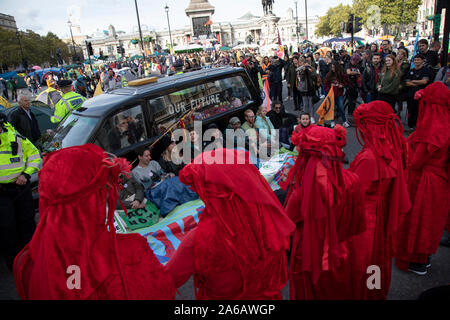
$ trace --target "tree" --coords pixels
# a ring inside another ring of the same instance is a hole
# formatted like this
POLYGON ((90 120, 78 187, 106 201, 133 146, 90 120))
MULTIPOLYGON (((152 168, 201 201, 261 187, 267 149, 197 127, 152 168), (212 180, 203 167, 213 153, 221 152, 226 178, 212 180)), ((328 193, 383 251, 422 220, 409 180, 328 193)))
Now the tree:
POLYGON ((65 61, 69 61, 71 56, 66 43, 65 43, 54 34, 50 32, 45 36, 41 36, 31 30, 21 31, 17 32, 3 29, 0 29, 0 46, 3 50, 0 50, 0 61, 11 69, 22 64, 22 59, 18 36, 20 37, 24 58, 30 67, 34 65, 41 65, 44 63, 49 63, 52 65, 58 65, 57 60, 56 52, 58 48, 61 50, 61 56, 65 61))
POLYGON ((337 6, 330 8, 327 12, 325 16, 321 17, 315 31, 316 36, 320 37, 327 36, 341 36, 340 26, 342 21, 347 21, 348 17, 352 10, 352 7, 348 5, 343 5, 341 4, 337 6))
POLYGON ((422 0, 393 0, 389 1, 381 0, 353 0, 353 10, 354 14, 363 18, 363 23, 366 28, 370 30, 376 28, 384 28, 385 32, 389 32, 398 33, 401 27, 409 24, 416 23, 418 8, 422 2, 422 0))

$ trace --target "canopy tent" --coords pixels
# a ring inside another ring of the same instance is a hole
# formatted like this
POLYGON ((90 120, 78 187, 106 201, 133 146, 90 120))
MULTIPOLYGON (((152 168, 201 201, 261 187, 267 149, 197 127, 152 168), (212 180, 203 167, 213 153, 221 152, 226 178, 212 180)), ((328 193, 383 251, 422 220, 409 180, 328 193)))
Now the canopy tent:
POLYGON ((132 60, 139 59, 143 59, 144 57, 140 55, 135 55, 129 58, 132 60))
POLYGON ((54 110, 55 106, 62 96, 63 95, 61 91, 55 89, 51 87, 41 92, 35 99, 35 101, 39 101, 49 106, 54 110))
POLYGON ((233 49, 252 49, 260 47, 256 44, 240 44, 238 45, 233 47, 233 49))
POLYGON ((0 97, 0 112, 3 111, 4 111, 12 106, 6 99, 1 96, 0 97))
POLYGON ((342 38, 336 37, 335 38, 331 38, 327 40, 326 40, 322 43, 327 43, 340 42, 344 42, 346 41, 342 38))
POLYGON ((226 46, 222 46, 222 48, 221 46, 219 50, 222 51, 229 51, 232 49, 230 47, 226 46))
POLYGON ((203 46, 196 44, 190 44, 192 45, 184 46, 176 46, 174 49, 175 52, 177 53, 192 52, 196 52, 203 51, 203 46))
MULTIPOLYGON (((343 41, 344 42, 351 42, 352 40, 352 38, 350 37, 346 37, 348 38, 343 38, 342 42, 343 41)), ((364 39, 360 37, 353 37, 353 41, 364 41, 364 39)))

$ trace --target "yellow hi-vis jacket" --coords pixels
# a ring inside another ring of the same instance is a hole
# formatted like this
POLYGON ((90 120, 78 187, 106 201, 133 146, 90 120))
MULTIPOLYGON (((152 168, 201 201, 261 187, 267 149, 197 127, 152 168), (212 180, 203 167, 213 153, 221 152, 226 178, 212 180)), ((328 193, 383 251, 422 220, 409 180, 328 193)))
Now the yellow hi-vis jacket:
POLYGON ((71 111, 80 107, 86 99, 86 98, 79 94, 72 91, 64 94, 55 106, 54 114, 51 118, 51 123, 57 123, 61 121, 66 115, 66 114, 71 112, 71 111))
POLYGON ((30 175, 40 170, 41 158, 38 149, 26 138, 22 136, 17 132, 16 132, 11 124, 7 123, 5 125, 7 132, 3 131, 0 135, 0 184, 5 184, 14 182, 22 173, 30 175), (13 154, 13 148, 11 142, 17 142, 17 154, 13 154))

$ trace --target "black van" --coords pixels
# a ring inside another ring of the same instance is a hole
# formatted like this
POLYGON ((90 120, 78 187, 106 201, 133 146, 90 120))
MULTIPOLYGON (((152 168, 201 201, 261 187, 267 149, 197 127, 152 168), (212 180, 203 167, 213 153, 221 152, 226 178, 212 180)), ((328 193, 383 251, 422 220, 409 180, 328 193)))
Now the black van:
POLYGON ((142 85, 130 85, 93 98, 86 101, 81 108, 75 111, 62 121, 58 127, 55 134, 44 146, 44 151, 48 152, 67 147, 89 143, 94 143, 106 151, 133 162, 137 157, 136 150, 141 147, 149 146, 172 125, 180 120, 184 114, 193 108, 198 108, 191 117, 184 119, 184 124, 187 128, 194 121, 201 121, 204 127, 214 122, 221 130, 225 129, 231 117, 237 116, 244 122, 243 112, 247 109, 257 110, 262 101, 246 71, 242 68, 223 67, 221 68, 205 69, 163 78, 159 78, 156 82, 142 85))

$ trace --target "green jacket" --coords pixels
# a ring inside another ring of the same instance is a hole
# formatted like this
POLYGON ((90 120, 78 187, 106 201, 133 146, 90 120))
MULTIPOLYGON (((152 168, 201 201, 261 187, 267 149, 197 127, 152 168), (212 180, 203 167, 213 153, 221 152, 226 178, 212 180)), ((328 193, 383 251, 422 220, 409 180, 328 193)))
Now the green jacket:
POLYGON ((401 82, 401 76, 400 71, 397 70, 392 76, 391 72, 381 73, 379 78, 378 85, 381 85, 381 90, 378 91, 381 93, 393 95, 397 95, 399 92, 399 90, 401 82))

